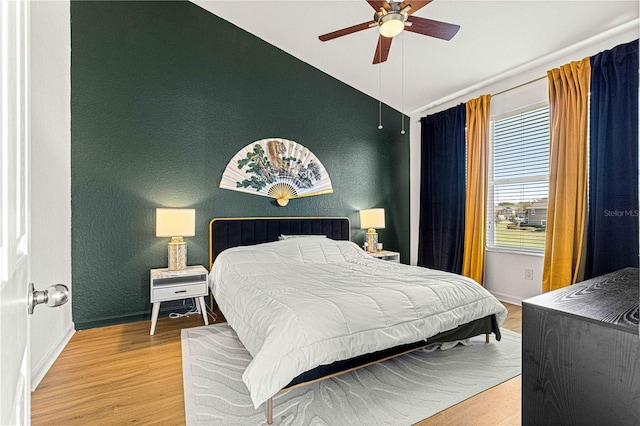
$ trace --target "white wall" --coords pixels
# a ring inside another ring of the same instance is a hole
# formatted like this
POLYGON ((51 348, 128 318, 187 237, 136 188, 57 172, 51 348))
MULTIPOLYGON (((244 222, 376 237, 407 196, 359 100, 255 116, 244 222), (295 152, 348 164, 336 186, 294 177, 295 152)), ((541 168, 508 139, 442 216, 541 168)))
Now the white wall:
MULTIPOLYGON (((419 118, 441 111, 484 94, 492 94, 491 111, 492 117, 511 111, 546 102, 548 98, 546 79, 546 71, 614 47, 620 44, 639 38, 638 21, 635 21, 594 37, 512 70, 508 70, 497 76, 439 100, 427 106, 421 111, 414 112, 411 116, 410 143, 411 191, 411 264, 417 263, 420 199, 420 130, 419 118)), ((488 251, 486 256, 485 287, 501 300, 518 304, 524 299, 541 293, 543 257, 539 255, 506 253, 497 251, 488 251), (524 280, 524 268, 534 269, 533 280, 524 280)))
POLYGON ((522 300, 541 294, 543 262, 543 256, 531 254, 498 252, 488 251, 485 260, 485 286, 494 296, 503 301, 515 304, 520 305, 522 300), (533 270, 533 280, 525 280, 524 269, 529 268, 533 270))
MULTIPOLYGON (((31 77, 31 226, 31 277, 37 290, 43 290, 53 283, 63 283, 71 288, 71 197, 70 156, 71 141, 70 126, 70 69, 71 65, 70 10, 69 1, 31 1, 31 44, 30 55, 31 77)), ((36 307, 31 319, 31 355, 32 389, 37 386, 75 331, 71 313, 71 301, 59 308, 49 308, 43 305, 36 307)))

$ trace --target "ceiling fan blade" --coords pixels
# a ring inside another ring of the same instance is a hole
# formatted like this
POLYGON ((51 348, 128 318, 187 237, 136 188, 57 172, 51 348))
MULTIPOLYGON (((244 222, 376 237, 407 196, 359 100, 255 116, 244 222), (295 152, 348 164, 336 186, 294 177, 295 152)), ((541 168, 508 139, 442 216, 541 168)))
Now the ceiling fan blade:
POLYGON ((404 30, 420 34, 445 40, 449 40, 455 36, 461 26, 453 24, 417 17, 411 16, 406 20, 413 24, 409 26, 405 26, 404 30))
POLYGON ((433 1, 434 0, 419 1, 415 1, 407 0, 401 3, 400 7, 401 9, 407 6, 408 5, 412 6, 406 14, 411 15, 420 9, 433 1))
POLYGON ((385 36, 380 35, 378 41, 373 61, 373 64, 377 64, 386 61, 388 57, 391 44, 393 38, 383 37, 385 36))
POLYGON ((390 10, 391 8, 388 2, 386 1, 373 1, 367 0, 367 1, 375 11, 379 11, 381 7, 385 9, 386 10, 390 10))
POLYGON ((372 24, 375 24, 375 20, 363 23, 345 28, 329 33, 319 36, 320 41, 326 41, 357 32, 363 30, 370 28, 372 24))

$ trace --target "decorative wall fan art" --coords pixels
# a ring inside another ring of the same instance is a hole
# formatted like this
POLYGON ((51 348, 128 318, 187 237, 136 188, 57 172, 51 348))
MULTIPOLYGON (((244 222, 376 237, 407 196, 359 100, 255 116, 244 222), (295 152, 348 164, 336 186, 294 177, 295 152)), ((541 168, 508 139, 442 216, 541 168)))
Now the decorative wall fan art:
POLYGON ((246 146, 237 153, 227 165, 220 183, 221 188, 275 198, 280 206, 287 206, 289 199, 331 193, 333 192, 330 179, 323 165, 312 152, 305 147, 291 140, 275 138, 258 140, 246 146))

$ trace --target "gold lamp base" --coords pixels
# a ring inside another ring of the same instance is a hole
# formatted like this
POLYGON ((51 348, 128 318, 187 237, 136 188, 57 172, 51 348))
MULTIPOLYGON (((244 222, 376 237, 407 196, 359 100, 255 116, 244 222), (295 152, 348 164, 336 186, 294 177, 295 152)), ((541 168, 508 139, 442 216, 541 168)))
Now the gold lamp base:
POLYGON ((369 228, 366 235, 367 249, 367 251, 372 253, 377 251, 378 235, 375 230, 374 228, 369 228))
POLYGON ((171 241, 168 244, 168 270, 182 270, 186 268, 187 252, 186 243, 182 237, 172 237, 171 241))

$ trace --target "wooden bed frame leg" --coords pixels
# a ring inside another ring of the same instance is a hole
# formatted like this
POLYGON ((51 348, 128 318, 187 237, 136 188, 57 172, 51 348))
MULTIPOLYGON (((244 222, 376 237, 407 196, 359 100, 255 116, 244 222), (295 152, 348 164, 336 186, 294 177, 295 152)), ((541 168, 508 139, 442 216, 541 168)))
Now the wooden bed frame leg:
POLYGON ((485 337, 485 343, 489 343, 490 341, 490 334, 486 334, 485 337))
POLYGON ((272 398, 269 398, 267 401, 267 407, 266 405, 267 413, 267 424, 271 425, 273 422, 273 402, 272 398))

